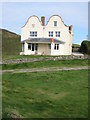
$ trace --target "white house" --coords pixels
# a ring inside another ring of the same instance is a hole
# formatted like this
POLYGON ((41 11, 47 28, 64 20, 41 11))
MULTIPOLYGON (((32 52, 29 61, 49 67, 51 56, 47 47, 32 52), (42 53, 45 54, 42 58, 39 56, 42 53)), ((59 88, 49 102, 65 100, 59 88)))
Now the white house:
POLYGON ((22 27, 21 32, 21 38, 22 48, 22 52, 19 54, 24 55, 35 55, 33 54, 42 55, 71 55, 72 53, 72 41, 73 33, 73 29, 72 25, 70 26, 65 25, 62 19, 59 15, 54 15, 50 17, 46 25, 45 24, 45 18, 43 15, 41 18, 41 22, 40 20, 37 16, 33 16, 29 17, 25 25, 22 27))

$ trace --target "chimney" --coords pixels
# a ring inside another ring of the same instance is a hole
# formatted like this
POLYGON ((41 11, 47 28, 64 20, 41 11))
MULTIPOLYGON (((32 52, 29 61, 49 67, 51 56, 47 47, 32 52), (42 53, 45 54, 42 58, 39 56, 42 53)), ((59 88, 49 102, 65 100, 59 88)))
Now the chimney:
POLYGON ((45 17, 43 16, 41 16, 41 21, 43 26, 45 26, 45 17))

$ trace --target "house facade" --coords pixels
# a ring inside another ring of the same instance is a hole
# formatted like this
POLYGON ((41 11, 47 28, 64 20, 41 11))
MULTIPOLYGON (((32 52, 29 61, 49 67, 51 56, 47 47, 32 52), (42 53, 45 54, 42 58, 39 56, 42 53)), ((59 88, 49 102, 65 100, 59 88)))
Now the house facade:
POLYGON ((72 53, 72 43, 73 33, 73 29, 72 25, 70 26, 65 25, 62 19, 59 15, 54 15, 50 17, 46 25, 45 24, 45 18, 43 15, 41 18, 41 22, 40 20, 37 16, 33 16, 29 17, 25 25, 22 27, 21 32, 21 38, 22 48, 22 52, 19 54, 24 55, 36 55, 34 54, 39 55, 71 55, 72 53))

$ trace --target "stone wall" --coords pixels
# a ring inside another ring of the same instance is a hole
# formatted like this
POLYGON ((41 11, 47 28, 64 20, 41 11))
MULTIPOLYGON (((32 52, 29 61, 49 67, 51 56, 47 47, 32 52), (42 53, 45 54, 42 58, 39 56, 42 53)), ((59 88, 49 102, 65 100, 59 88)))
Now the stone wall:
POLYGON ((43 57, 43 56, 39 58, 23 58, 10 60, 4 60, 1 62, 0 63, 1 64, 15 64, 19 63, 32 62, 46 60, 44 61, 55 60, 53 61, 60 60, 65 60, 78 59, 88 59, 88 56, 80 55, 82 56, 78 55, 71 55, 69 56, 64 56, 50 57, 43 57))

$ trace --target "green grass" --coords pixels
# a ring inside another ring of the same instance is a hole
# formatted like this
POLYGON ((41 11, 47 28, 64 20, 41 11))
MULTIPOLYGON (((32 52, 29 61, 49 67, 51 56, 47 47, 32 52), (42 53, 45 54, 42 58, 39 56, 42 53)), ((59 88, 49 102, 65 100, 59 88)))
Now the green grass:
POLYGON ((39 67, 37 68, 46 67, 66 67, 81 66, 88 66, 88 59, 81 59, 83 60, 78 59, 74 59, 72 60, 58 60, 54 61, 54 60, 45 61, 45 60, 37 62, 26 63, 12 64, 4 64, 2 65, 2 69, 14 69, 29 68, 35 68, 39 67))
MULTIPOLYGON (((50 58, 54 57, 52 58, 59 57, 65 58, 66 56, 66 55, 61 55, 59 56, 60 55, 56 56, 44 55, 7 55, 9 56, 5 55, 7 56, 4 55, 3 60, 13 60, 25 58, 50 58)), ((71 55, 67 55, 68 56, 69 56, 71 55)))
POLYGON ((3 74, 2 79, 3 79, 2 83, 3 87, 2 95, 3 99, 2 103, 3 107, 3 118, 6 117, 12 117, 17 116, 19 119, 19 117, 40 118, 84 118, 88 117, 88 71, 86 70, 80 70, 78 71, 67 71, 47 72, 42 72, 31 73, 27 73, 7 74, 3 74))
MULTIPOLYGON (((50 55, 9 55, 9 56, 5 56, 3 57, 3 60, 16 60, 16 59, 22 59, 22 58, 47 58, 47 57, 57 57, 57 56, 50 56, 50 55)), ((59 56, 58 56, 59 57, 59 56)), ((64 57, 64 56, 63 57, 64 57)))

